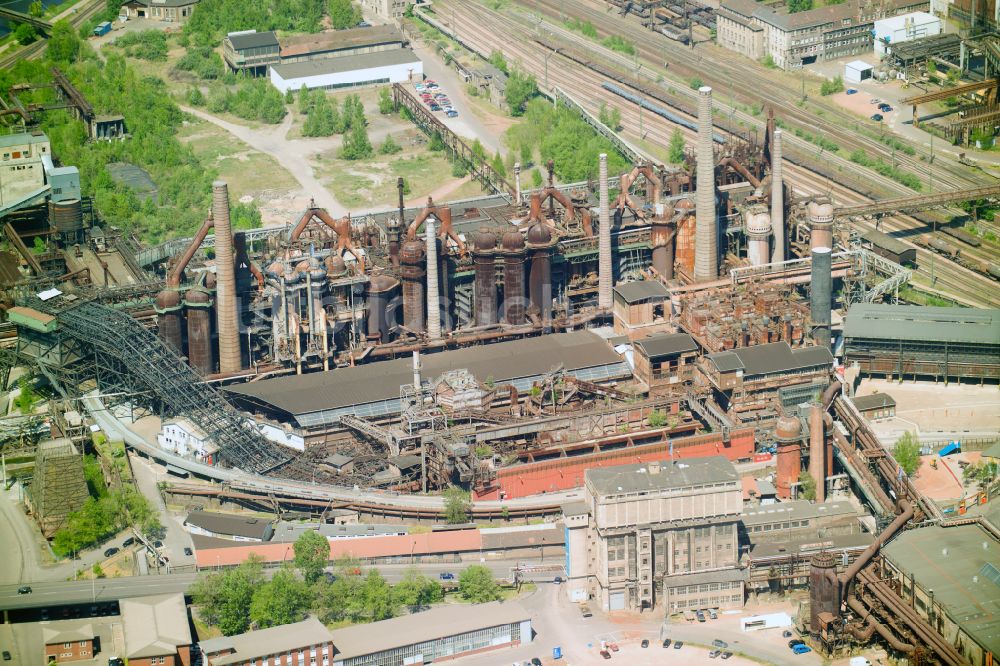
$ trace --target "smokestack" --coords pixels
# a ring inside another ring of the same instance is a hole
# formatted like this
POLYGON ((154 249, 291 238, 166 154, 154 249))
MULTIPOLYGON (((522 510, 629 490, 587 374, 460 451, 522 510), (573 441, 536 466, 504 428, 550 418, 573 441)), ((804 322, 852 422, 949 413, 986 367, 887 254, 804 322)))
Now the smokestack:
POLYGON ((810 453, 809 472, 816 484, 816 502, 825 502, 825 480, 826 476, 825 463, 824 429, 823 418, 823 409, 821 404, 817 402, 812 404, 809 417, 810 453))
POLYGON ((708 281, 718 278, 718 249, 715 192, 715 177, 713 139, 712 104, 712 87, 704 86, 699 89, 698 110, 696 219, 696 240, 694 277, 696 281, 708 281))
POLYGON ((433 340, 441 338, 441 325, 438 278, 438 261, 437 242, 433 217, 428 217, 425 224, 426 228, 426 251, 427 295, 427 329, 429 337, 433 340))
POLYGON ((771 171, 772 175, 771 210, 771 223, 773 239, 772 262, 780 262, 785 260, 785 240, 786 236, 785 229, 782 173, 781 162, 782 158, 781 151, 782 130, 778 129, 773 133, 772 158, 771 171))
POLYGON ((814 344, 830 348, 831 344, 832 277, 832 250, 828 247, 817 247, 812 250, 811 285, 811 305, 812 337, 814 344))
POLYGON ((421 377, 420 372, 421 368, 420 355, 419 349, 412 352, 412 361, 413 385, 415 389, 419 389, 421 385, 421 377))
POLYGON ((748 239, 748 256, 752 266, 760 266, 768 262, 768 240, 772 233, 773 221, 766 206, 762 204, 755 204, 748 207, 745 213, 747 219, 746 228, 748 239))
POLYGON ((237 310, 233 244, 227 183, 220 180, 213 183, 213 201, 212 208, 215 231, 215 243, 217 282, 217 323, 219 354, 219 371, 223 373, 236 372, 242 369, 239 330, 237 322, 237 310))
POLYGON ((522 202, 521 193, 521 167, 520 162, 515 162, 514 166, 515 184, 515 205, 520 206, 522 202))
POLYGON ((599 232, 599 280, 598 307, 604 310, 610 310, 612 306, 612 290, 613 276, 610 213, 609 208, 608 175, 607 156, 604 152, 599 157, 599 203, 600 207, 599 232))

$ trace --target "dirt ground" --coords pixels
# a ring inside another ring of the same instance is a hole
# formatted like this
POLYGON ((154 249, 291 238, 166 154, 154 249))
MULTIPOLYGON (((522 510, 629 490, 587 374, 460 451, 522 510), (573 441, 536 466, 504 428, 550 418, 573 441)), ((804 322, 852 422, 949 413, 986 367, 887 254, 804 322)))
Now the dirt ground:
POLYGON ((882 379, 863 379, 857 391, 857 396, 868 395, 878 392, 890 394, 897 403, 896 411, 897 419, 879 420, 878 427, 901 427, 905 430, 917 429, 925 438, 930 432, 978 431, 1000 431, 1000 393, 995 386, 981 386, 953 383, 947 386, 942 383, 924 382, 892 382, 882 379))
POLYGON ((966 462, 970 464, 977 464, 981 458, 981 451, 959 453, 942 458, 936 455, 921 456, 921 464, 917 472, 912 479, 915 487, 919 492, 936 501, 944 501, 959 500, 965 497, 971 497, 977 495, 976 484, 966 485, 962 480, 962 469, 958 462, 966 462), (932 461, 936 461, 936 470, 932 465, 932 461))

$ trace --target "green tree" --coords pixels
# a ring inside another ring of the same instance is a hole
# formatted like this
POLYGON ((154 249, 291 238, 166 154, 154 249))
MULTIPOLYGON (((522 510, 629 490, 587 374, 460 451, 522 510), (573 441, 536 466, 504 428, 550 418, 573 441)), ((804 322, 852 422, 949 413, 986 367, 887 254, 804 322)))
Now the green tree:
MULTIPOLYGON (((761 59, 761 63, 766 67, 770 69, 776 68, 777 66, 771 54, 768 54, 761 59)), ((828 0, 828 5, 830 1, 828 0)))
POLYGON ((445 514, 446 522, 450 524, 460 524, 468 522, 471 506, 469 498, 469 493, 457 487, 452 486, 444 492, 445 504, 445 514))
POLYGON ((313 95, 307 87, 303 84, 299 90, 298 101, 298 109, 301 114, 307 114, 312 107, 313 95))
POLYGON ((28 11, 29 15, 35 18, 41 18, 44 14, 44 8, 43 4, 41 0, 33 0, 29 6, 28 11))
POLYGON ((688 83, 690 88, 694 90, 697 90, 704 86, 703 80, 696 76, 689 79, 688 83))
POLYGON ((379 148, 379 153, 385 155, 395 154, 400 152, 402 148, 393 138, 391 134, 388 134, 379 148))
POLYGON ((340 158, 348 160, 354 160, 365 159, 373 156, 374 152, 368 137, 366 127, 362 124, 355 124, 345 136, 344 142, 340 152, 340 158))
POLYGON ((904 472, 907 476, 911 476, 920 468, 920 444, 916 437, 910 432, 904 432, 897 440, 893 449, 893 456, 904 472))
POLYGON ((442 600, 444 595, 443 590, 439 582, 422 575, 415 568, 406 571, 402 579, 392 587, 392 596, 396 605, 412 607, 424 607, 442 600))
POLYGON ((532 186, 536 188, 541 187, 543 183, 543 177, 539 169, 532 169, 532 173, 531 177, 532 181, 532 186))
POLYGON ((362 601, 369 614, 370 621, 381 621, 395 616, 396 608, 393 598, 391 587, 380 573, 374 569, 370 569, 365 576, 361 588, 362 601))
POLYGON ((491 162, 492 167, 502 178, 506 178, 507 173, 503 158, 499 151, 494 156, 491 162))
POLYGON ((804 471, 799 474, 799 498, 807 500, 816 500, 816 483, 812 476, 807 472, 804 471))
POLYGON ((497 50, 493 50, 489 58, 489 62, 500 71, 506 74, 509 74, 509 66, 505 57, 501 51, 497 50))
POLYGON ((81 40, 78 33, 68 21, 64 20, 54 22, 48 42, 46 54, 49 60, 55 63, 65 65, 75 62, 79 55, 81 47, 81 40))
POLYGON ((609 108, 602 102, 599 114, 599 119, 602 124, 615 131, 619 130, 621 126, 621 113, 616 107, 609 108))
POLYGON ((435 152, 443 151, 446 147, 442 137, 439 132, 436 131, 431 135, 428 147, 430 151, 435 152))
POLYGON ((667 424, 667 417, 665 413, 659 410, 655 410, 648 416, 648 423, 651 428, 661 428, 667 424))
POLYGON ((186 100, 191 106, 200 107, 205 105, 206 100, 204 95, 198 86, 192 86, 188 91, 186 95, 186 100))
POLYGON ((22 415, 31 413, 35 404, 38 399, 35 392, 34 386, 35 378, 31 375, 22 375, 18 380, 19 395, 15 400, 15 405, 22 415))
POLYGON ((349 0, 330 0, 328 7, 328 15, 333 28, 339 30, 354 27, 361 21, 361 11, 349 0))
POLYGON ((13 38, 21 45, 26 45, 32 43, 38 39, 38 34, 34 27, 28 24, 21 23, 16 25, 15 29, 13 31, 13 38))
POLYGON ((337 132, 339 121, 339 111, 335 118, 333 106, 325 94, 315 95, 311 103, 306 120, 302 128, 303 135, 309 137, 329 136, 337 132))
POLYGON ((526 142, 521 142, 519 151, 522 167, 527 168, 529 164, 531 164, 533 157, 533 149, 532 145, 526 142))
POLYGON ((295 99, 293 90, 290 87, 285 94, 285 103, 290 105, 294 103, 295 99))
POLYGON ((254 591, 264 584, 262 561, 259 557, 252 556, 234 569, 219 573, 202 574, 192 588, 191 594, 195 604, 200 607, 202 617, 211 624, 217 625, 222 633, 227 636, 245 632, 249 629, 251 620, 250 612, 254 597, 254 591))
POLYGON ((295 566, 299 569, 307 583, 312 584, 321 576, 330 559, 330 545, 327 539, 317 532, 310 530, 303 533, 293 544, 295 566))
POLYGON ((94 577, 97 578, 105 578, 106 575, 103 569, 99 563, 94 563, 91 570, 94 577))
POLYGON ((841 76, 836 76, 833 80, 824 81, 821 85, 820 92, 822 96, 827 96, 841 92, 844 88, 843 80, 841 76))
POLYGON ((510 74, 506 83, 505 92, 505 100, 513 117, 523 116, 527 102, 538 95, 537 81, 533 75, 527 74, 515 69, 510 74))
POLYGON ((926 63, 926 67, 928 74, 933 74, 937 72, 937 66, 935 61, 928 59, 926 63))
POLYGON ((384 87, 379 90, 379 101, 378 99, 379 112, 384 115, 392 114, 395 110, 395 105, 392 96, 390 88, 384 87))
POLYGON ((299 622, 303 619, 312 602, 310 587, 297 577, 291 568, 284 567, 277 571, 271 579, 258 587, 254 593, 250 607, 250 618, 257 627, 262 628, 299 622))
POLYGON ((683 134, 679 128, 675 127, 671 135, 669 147, 668 160, 673 164, 679 164, 685 161, 685 142, 683 134))
POLYGON ((483 603, 500 599, 501 595, 499 587, 496 582, 490 569, 482 565, 471 565, 459 575, 459 591, 463 599, 477 603, 483 603))
POLYGON ((811 10, 813 7, 813 0, 786 0, 786 6, 789 13, 794 13, 811 10))

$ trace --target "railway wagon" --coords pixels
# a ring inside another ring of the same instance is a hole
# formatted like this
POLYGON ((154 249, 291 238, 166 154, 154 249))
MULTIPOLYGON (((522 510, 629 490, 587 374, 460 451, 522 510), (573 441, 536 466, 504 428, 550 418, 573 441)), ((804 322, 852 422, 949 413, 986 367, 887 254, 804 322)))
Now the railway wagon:
POLYGON ((980 239, 974 235, 960 228, 946 227, 941 228, 942 233, 946 234, 960 241, 973 247, 980 247, 982 243, 980 239))
POLYGON ((894 237, 879 231, 871 230, 861 235, 862 246, 881 256, 901 265, 913 267, 917 266, 916 249, 906 244, 894 237))

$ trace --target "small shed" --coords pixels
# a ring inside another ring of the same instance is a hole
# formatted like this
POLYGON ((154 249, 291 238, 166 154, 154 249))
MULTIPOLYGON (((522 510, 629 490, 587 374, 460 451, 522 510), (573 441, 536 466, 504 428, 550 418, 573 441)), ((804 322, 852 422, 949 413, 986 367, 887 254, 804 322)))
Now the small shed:
POLYGON ((855 60, 845 64, 845 71, 844 80, 849 83, 859 83, 873 77, 873 66, 861 60, 855 60))
POLYGON ((896 402, 888 393, 877 393, 853 398, 853 402, 858 410, 866 419, 870 420, 893 417, 895 414, 896 402))

